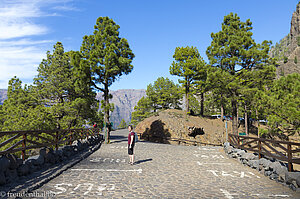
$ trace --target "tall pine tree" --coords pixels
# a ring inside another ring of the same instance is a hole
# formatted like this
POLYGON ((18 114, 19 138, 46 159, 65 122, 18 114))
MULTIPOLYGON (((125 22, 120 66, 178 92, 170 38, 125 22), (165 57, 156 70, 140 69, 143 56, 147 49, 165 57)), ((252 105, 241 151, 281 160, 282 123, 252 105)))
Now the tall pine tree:
POLYGON ((238 120, 237 116, 238 112, 238 102, 241 92, 245 86, 243 83, 247 77, 253 70, 257 70, 269 63, 268 51, 270 43, 265 41, 261 44, 257 44, 252 37, 253 33, 251 32, 252 28, 252 24, 249 19, 244 22, 241 21, 237 14, 230 13, 229 15, 225 16, 222 25, 222 30, 217 33, 212 33, 211 36, 212 40, 211 44, 207 49, 207 55, 210 62, 211 66, 219 68, 228 74, 227 77, 228 85, 227 85, 229 93, 231 99, 232 115, 233 120, 232 125, 233 133, 237 134, 238 130, 238 120))
POLYGON ((201 67, 205 65, 205 63, 201 57, 196 47, 192 47, 186 46, 188 47, 177 47, 173 56, 175 60, 170 67, 170 74, 178 76, 182 78, 179 81, 183 86, 185 94, 185 100, 186 112, 189 113, 189 96, 191 92, 192 87, 195 85, 195 81, 199 78, 199 74, 201 67))
MULTIPOLYGON (((104 111, 104 119, 106 124, 110 124, 109 119, 109 114, 112 109, 112 105, 108 102, 111 96, 109 93, 109 88, 113 83, 117 79, 124 74, 128 74, 132 71, 133 67, 131 63, 135 55, 132 52, 126 39, 119 36, 119 30, 120 26, 116 24, 113 20, 108 17, 99 17, 96 22, 96 24, 94 27, 94 33, 88 36, 84 36, 81 48, 81 52, 83 56, 83 59, 87 61, 87 63, 90 68, 92 77, 93 87, 103 92, 104 100, 102 104, 104 111)), ((107 142, 109 142, 109 127, 108 130, 108 135, 107 142)))

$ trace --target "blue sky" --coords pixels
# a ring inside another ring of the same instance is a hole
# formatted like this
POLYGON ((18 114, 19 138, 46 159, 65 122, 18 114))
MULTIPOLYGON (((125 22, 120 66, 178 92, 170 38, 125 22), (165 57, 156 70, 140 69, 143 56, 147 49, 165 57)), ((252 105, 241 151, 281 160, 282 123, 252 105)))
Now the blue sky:
POLYGON ((253 36, 257 43, 266 40, 272 40, 273 45, 289 33, 292 14, 299 0, 252 0, 248 1, 238 0, 180 0, 104 0, 22 0, 0 0, 0 88, 7 88, 8 80, 16 75, 25 83, 30 84, 37 73, 36 69, 42 59, 46 57, 47 50, 53 51, 53 45, 58 41, 62 42, 66 51, 73 50, 79 50, 84 35, 92 34, 96 19, 101 16, 108 16, 120 25, 120 35, 127 39, 136 57, 133 62, 134 68, 133 72, 126 76, 123 76, 110 87, 111 90, 124 89, 145 89, 148 84, 153 82, 160 76, 168 77, 177 83, 177 78, 169 74, 169 67, 173 60, 172 56, 176 47, 181 46, 193 46, 197 47, 202 57, 207 61, 205 52, 211 41, 210 34, 220 30, 223 17, 231 12, 237 13, 243 21, 249 18, 253 23, 253 36))

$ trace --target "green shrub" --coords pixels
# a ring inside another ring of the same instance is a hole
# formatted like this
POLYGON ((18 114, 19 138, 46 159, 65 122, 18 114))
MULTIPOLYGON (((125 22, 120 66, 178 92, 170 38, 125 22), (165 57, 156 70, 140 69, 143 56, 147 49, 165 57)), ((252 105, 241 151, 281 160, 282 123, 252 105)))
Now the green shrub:
POLYGON ((284 57, 284 63, 287 63, 288 61, 288 59, 285 55, 284 57))

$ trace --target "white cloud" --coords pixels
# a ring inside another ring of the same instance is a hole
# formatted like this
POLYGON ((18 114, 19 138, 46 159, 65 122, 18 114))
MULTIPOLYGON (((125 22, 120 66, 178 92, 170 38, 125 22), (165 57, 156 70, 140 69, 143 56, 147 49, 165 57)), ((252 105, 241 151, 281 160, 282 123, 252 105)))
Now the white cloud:
POLYGON ((73 6, 63 5, 60 6, 56 6, 52 8, 55 10, 68 11, 79 11, 79 9, 73 6))
POLYGON ((73 11, 78 10, 72 5, 67 4, 73 0, 18 0, 14 1, 8 0, 0 0, 0 88, 7 88, 8 82, 14 75, 22 79, 33 79, 37 73, 36 70, 38 65, 46 55, 46 50, 50 44, 54 42, 51 40, 34 40, 35 36, 46 34, 50 31, 46 25, 42 24, 37 24, 34 19, 42 17, 60 16, 60 13, 49 13, 43 10, 49 7, 58 12, 61 11, 73 11))

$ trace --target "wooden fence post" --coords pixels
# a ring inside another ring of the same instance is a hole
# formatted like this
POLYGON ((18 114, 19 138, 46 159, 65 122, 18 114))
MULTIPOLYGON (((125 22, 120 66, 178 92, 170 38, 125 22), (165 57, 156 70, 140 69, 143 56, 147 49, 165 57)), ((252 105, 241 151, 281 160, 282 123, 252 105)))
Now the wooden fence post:
POLYGON ((288 150, 288 170, 289 172, 293 171, 292 162, 292 157, 291 144, 288 144, 288 148, 287 146, 288 150))
POLYGON ((259 157, 260 160, 262 158, 261 153, 261 141, 259 137, 258 143, 259 157))
POLYGON ((26 151, 26 141, 27 137, 26 133, 24 134, 23 135, 23 139, 22 146, 23 148, 22 153, 22 157, 23 161, 25 161, 26 151))
POLYGON ((68 132, 70 133, 69 140, 69 145, 72 145, 72 131, 68 132))
POLYGON ((58 149, 58 131, 56 131, 55 136, 55 148, 57 152, 58 149))

